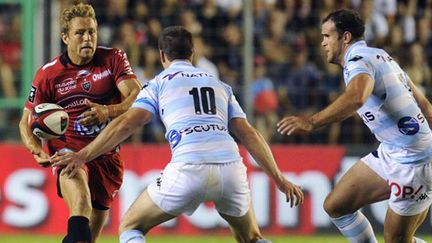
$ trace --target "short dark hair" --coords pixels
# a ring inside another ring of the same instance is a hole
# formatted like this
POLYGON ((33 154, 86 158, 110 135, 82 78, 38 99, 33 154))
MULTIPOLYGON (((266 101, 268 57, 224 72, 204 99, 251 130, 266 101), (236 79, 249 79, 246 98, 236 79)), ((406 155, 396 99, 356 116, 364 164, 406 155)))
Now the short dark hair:
POLYGON ((159 49, 164 52, 170 62, 171 61, 177 59, 189 59, 191 56, 193 51, 193 47, 192 34, 187 30, 183 27, 179 26, 170 26, 163 29, 159 38, 158 43, 159 49))
POLYGON ((340 38, 346 30, 351 33, 354 39, 362 39, 364 35, 365 30, 365 26, 364 22, 356 11, 351 10, 347 9, 340 9, 342 10, 337 10, 331 13, 323 19, 322 23, 329 21, 333 21, 340 38))

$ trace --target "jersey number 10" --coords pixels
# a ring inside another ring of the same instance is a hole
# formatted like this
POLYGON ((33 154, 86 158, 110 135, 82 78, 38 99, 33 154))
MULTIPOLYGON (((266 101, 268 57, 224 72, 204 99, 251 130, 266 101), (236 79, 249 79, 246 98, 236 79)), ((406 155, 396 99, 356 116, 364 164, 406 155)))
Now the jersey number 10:
POLYGON ((202 87, 198 89, 196 86, 189 91, 189 94, 193 96, 194 102, 195 113, 199 115, 203 113, 212 115, 216 114, 216 110, 215 93, 213 88, 209 87, 202 87))

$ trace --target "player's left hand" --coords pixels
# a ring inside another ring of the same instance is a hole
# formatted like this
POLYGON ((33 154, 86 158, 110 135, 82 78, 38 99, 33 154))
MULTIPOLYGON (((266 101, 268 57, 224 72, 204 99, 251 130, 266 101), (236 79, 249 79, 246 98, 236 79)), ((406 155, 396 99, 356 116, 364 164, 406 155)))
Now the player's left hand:
POLYGON ((95 103, 92 102, 87 99, 86 98, 85 102, 88 107, 90 107, 90 110, 83 113, 82 113, 81 117, 83 117, 79 120, 79 124, 84 126, 88 126, 105 123, 108 118, 109 118, 109 114, 108 107, 106 106, 95 103))
POLYGON ((280 134, 285 135, 283 134, 290 135, 299 134, 303 134, 311 132, 314 128, 314 127, 311 121, 306 117, 291 116, 287 116, 280 120, 277 124, 277 130, 280 134))
POLYGON ((61 172, 61 175, 65 175, 69 178, 73 178, 77 172, 81 169, 83 165, 86 161, 82 158, 80 157, 78 153, 74 152, 68 152, 64 153, 60 152, 56 152, 51 158, 51 162, 53 167, 58 166, 64 167, 63 168, 61 172))
POLYGON ((284 178, 281 182, 277 183, 277 186, 280 191, 286 195, 286 201, 290 203, 290 207, 302 205, 304 201, 304 196, 303 191, 302 191, 300 186, 294 184, 284 178))

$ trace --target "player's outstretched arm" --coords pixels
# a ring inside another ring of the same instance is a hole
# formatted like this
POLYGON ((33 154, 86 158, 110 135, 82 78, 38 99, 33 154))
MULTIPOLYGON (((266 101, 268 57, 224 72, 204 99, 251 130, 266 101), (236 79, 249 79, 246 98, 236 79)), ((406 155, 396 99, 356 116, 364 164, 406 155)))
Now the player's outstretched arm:
POLYGON ((36 161, 43 167, 47 167, 50 165, 49 156, 44 152, 42 148, 41 141, 32 134, 30 127, 28 123, 31 113, 28 109, 24 108, 24 109, 19 125, 20 134, 23 145, 32 153, 36 161))
POLYGON ((62 153, 54 155, 51 160, 53 166, 66 166, 61 173, 70 176, 68 177, 73 177, 77 171, 78 168, 81 168, 82 164, 110 151, 114 149, 119 144, 130 136, 137 128, 149 123, 152 117, 152 112, 137 108, 131 108, 127 112, 115 119, 105 128, 102 131, 92 142, 78 152, 73 152, 62 154, 62 153))
POLYGON ((285 193, 287 199, 290 203, 291 207, 302 204, 304 200, 304 195, 299 186, 295 185, 287 180, 284 177, 277 166, 270 148, 265 140, 259 132, 248 123, 246 119, 240 118, 232 118, 229 124, 230 130, 241 142, 260 166, 266 173, 269 176, 273 179, 281 192, 285 193))
POLYGON ((286 116, 277 123, 277 129, 279 133, 288 135, 295 134, 299 134, 311 132, 315 129, 332 123, 341 121, 353 115, 357 109, 358 109, 365 103, 372 92, 373 91, 374 81, 370 75, 361 73, 357 75, 350 81, 345 90, 336 100, 324 109, 309 117, 286 116))
POLYGON ((109 118, 114 118, 126 112, 135 100, 141 88, 139 82, 135 79, 128 79, 120 82, 117 86, 122 96, 122 102, 117 104, 105 105, 98 104, 90 101, 86 99, 86 105, 91 109, 82 114, 83 118, 79 120, 80 124, 86 126, 94 124, 101 124, 105 122, 109 118))

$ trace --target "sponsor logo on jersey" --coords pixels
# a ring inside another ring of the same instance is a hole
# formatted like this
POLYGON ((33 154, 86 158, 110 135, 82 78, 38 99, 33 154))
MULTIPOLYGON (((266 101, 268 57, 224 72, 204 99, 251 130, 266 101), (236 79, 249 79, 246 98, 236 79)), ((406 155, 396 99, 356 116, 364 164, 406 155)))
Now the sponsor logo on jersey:
POLYGON ((37 90, 38 89, 34 86, 32 86, 29 94, 28 100, 33 103, 34 102, 37 90))
POLYGON ((149 82, 147 82, 143 85, 142 89, 144 89, 149 86, 149 82))
POLYGON ((356 55, 355 56, 348 60, 351 61, 355 62, 363 58, 362 56, 356 55))
POLYGON ((85 99, 78 99, 80 100, 75 100, 70 103, 64 107, 66 108, 64 109, 70 109, 78 106, 82 106, 85 105, 85 99))
POLYGON ((205 124, 203 125, 198 125, 190 127, 180 130, 180 133, 186 135, 193 133, 198 133, 212 131, 228 131, 228 130, 225 126, 216 124, 205 124))
POLYGON ((178 144, 180 141, 182 136, 179 132, 175 130, 171 130, 171 132, 170 130, 167 136, 168 140, 171 145, 172 148, 175 148, 178 144))
POLYGON ((168 80, 171 80, 172 79, 179 74, 183 72, 181 71, 177 71, 179 72, 176 72, 172 74, 168 74, 163 77, 163 79, 164 79, 168 77, 168 80))
POLYGON ((100 73, 96 73, 92 75, 92 79, 93 81, 97 81, 102 79, 110 75, 111 75, 111 74, 110 70, 106 70, 100 73))
POLYGON ((72 78, 67 78, 59 83, 55 84, 54 88, 55 86, 56 91, 62 95, 69 93, 69 92, 77 87, 77 80, 76 80, 72 78))
POLYGON ((193 78, 209 77, 213 77, 213 76, 209 74, 204 72, 198 73, 189 73, 183 72, 181 73, 182 77, 193 78))
POLYGON ((107 119, 106 121, 101 124, 97 124, 88 126, 81 125, 79 122, 82 117, 82 114, 79 118, 74 121, 74 131, 82 136, 95 137, 106 127, 111 120, 111 118, 107 119))
POLYGON ((84 79, 92 74, 91 73, 89 70, 81 70, 79 71, 78 72, 76 78, 77 79, 84 79))
POLYGON ((375 120, 375 116, 371 113, 373 112, 368 111, 366 112, 362 114, 361 113, 361 117, 364 123, 369 123, 367 122, 373 121, 375 120))
POLYGON ((184 135, 189 135, 193 133, 199 133, 213 131, 221 131, 225 132, 229 130, 225 127, 225 126, 217 124, 204 124, 202 125, 198 125, 185 128, 179 131, 175 130, 170 130, 168 133, 167 138, 169 142, 171 145, 172 149, 176 147, 179 143, 184 135))
POLYGON ((400 132, 405 135, 414 135, 419 132, 420 127, 419 123, 414 117, 406 116, 405 116, 398 121, 398 127, 400 132))

